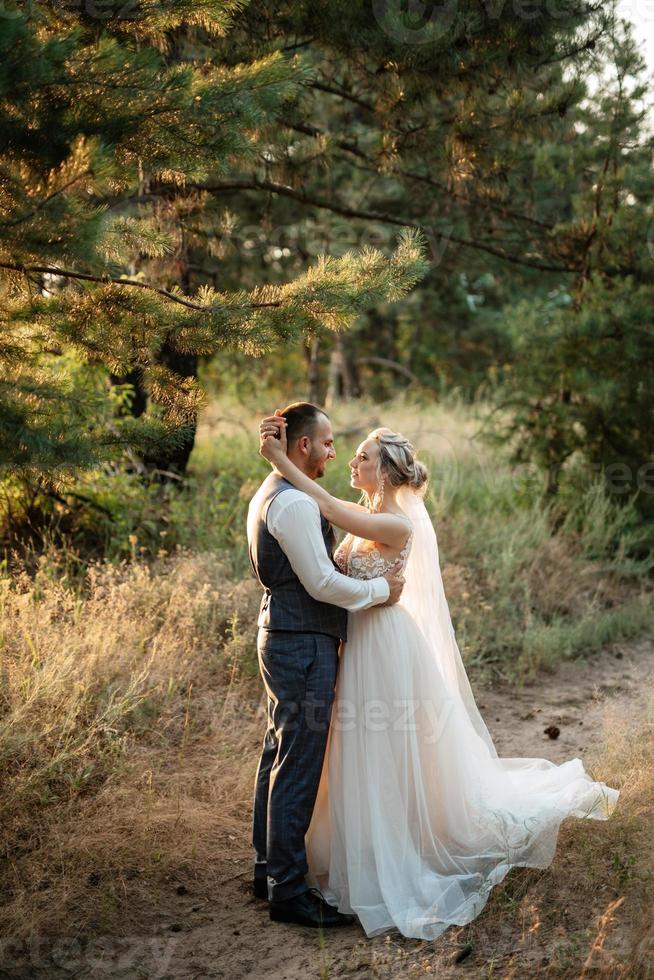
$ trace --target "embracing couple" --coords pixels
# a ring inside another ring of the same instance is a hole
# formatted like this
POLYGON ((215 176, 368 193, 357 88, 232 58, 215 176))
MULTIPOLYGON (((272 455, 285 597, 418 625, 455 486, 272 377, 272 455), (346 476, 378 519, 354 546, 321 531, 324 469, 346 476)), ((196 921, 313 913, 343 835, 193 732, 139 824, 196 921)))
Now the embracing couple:
POLYGON ((393 928, 410 937, 433 940, 451 925, 465 925, 479 914, 493 888, 513 866, 547 867, 553 860, 560 823, 568 816, 607 819, 617 803, 618 791, 590 778, 579 758, 558 765, 541 758, 499 758, 473 696, 455 638, 442 583, 436 535, 423 501, 428 473, 407 438, 385 427, 369 433, 350 460, 351 486, 362 492, 360 504, 335 498, 316 482, 336 453, 328 414, 313 404, 299 402, 261 421, 260 451, 273 467, 249 505, 247 528, 251 562, 264 591, 258 623, 258 659, 267 697, 267 725, 256 779, 253 822, 254 894, 268 901, 272 920, 318 927, 349 925, 357 919, 369 937, 393 928), (332 524, 347 532, 338 549, 332 524))

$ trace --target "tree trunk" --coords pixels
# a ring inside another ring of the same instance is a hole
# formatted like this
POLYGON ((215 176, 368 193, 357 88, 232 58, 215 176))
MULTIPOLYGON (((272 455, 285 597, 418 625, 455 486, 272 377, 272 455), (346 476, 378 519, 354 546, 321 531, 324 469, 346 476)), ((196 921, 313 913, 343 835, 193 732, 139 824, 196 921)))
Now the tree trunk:
MULTIPOLYGON (((194 419, 188 435, 176 449, 166 452, 147 454, 138 461, 134 461, 134 468, 139 468, 138 463, 148 472, 156 477, 158 482, 165 483, 182 477, 185 473, 194 444, 198 421, 194 419)), ((157 361, 182 378, 192 377, 198 379, 198 356, 177 351, 166 341, 163 345, 157 357, 157 361)), ((129 410, 136 419, 146 411, 148 401, 147 394, 142 386, 142 368, 136 367, 123 377, 110 375, 111 384, 131 383, 134 387, 134 397, 129 410)), ((181 255, 182 271, 180 278, 182 287, 187 294, 191 291, 191 287, 186 247, 183 242, 181 255)))
POLYGON ((307 371, 308 391, 307 400, 312 403, 318 403, 319 395, 319 355, 320 343, 318 335, 314 335, 305 347, 307 359, 307 371))
POLYGON ((110 374, 110 382, 112 386, 116 385, 131 384, 134 390, 132 400, 130 404, 129 414, 136 418, 141 417, 147 406, 147 395, 142 385, 142 368, 136 367, 122 377, 114 374, 110 374))
POLYGON ((330 358, 328 377, 328 387, 325 402, 326 408, 331 409, 338 401, 352 399, 352 380, 346 355, 342 335, 336 333, 334 345, 330 358))
POLYGON ((328 380, 327 391, 325 399, 325 408, 330 411, 339 399, 339 366, 338 364, 339 356, 335 347, 330 354, 328 373, 328 380))
POLYGON ((354 385, 350 361, 343 336, 342 334, 337 334, 336 342, 340 352, 341 362, 342 391, 343 399, 347 401, 352 399, 354 392, 354 385))
MULTIPOLYGON (((175 449, 166 453, 147 455, 143 457, 143 463, 149 471, 154 471, 159 482, 165 483, 175 478, 167 474, 182 476, 186 473, 188 463, 194 444, 198 420, 194 418, 189 433, 180 445, 175 449)), ((178 352, 165 343, 162 348, 157 360, 182 378, 192 377, 197 379, 198 373, 198 356, 178 352)))

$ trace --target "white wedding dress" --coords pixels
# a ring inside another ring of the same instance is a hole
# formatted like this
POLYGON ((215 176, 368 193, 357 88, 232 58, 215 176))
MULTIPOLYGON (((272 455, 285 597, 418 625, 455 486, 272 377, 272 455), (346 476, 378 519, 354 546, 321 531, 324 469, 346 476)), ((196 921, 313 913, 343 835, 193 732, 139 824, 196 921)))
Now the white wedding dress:
MULTIPOLYGON (((492 888, 515 866, 546 867, 553 861, 560 824, 568 816, 606 819, 617 803, 618 791, 590 778, 578 757, 560 765, 539 758, 499 758, 489 733, 477 709, 456 642, 443 589, 436 536, 420 495, 407 490, 397 497, 413 528, 403 552, 406 583, 400 604, 349 614, 347 641, 341 657, 330 734, 315 808, 306 840, 310 882, 342 912, 356 913, 368 937, 396 928, 405 936, 433 940, 452 924, 464 925, 479 915, 492 888)), ((336 561, 348 575, 365 580, 381 574, 390 564, 366 542, 348 537, 335 554, 336 561)))

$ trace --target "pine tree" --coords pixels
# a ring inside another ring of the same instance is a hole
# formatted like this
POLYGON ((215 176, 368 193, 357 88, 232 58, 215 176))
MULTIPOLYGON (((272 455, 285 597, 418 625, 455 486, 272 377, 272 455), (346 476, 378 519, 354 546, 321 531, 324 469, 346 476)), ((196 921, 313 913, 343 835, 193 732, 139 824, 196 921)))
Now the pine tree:
MULTIPOLYGON (((380 383, 378 363, 359 369, 355 361, 381 356, 404 383, 402 368, 432 387, 436 380, 458 385, 471 397, 491 366, 504 359, 510 349, 497 318, 475 316, 474 299, 480 293, 497 309, 518 290, 537 287, 545 278, 573 276, 573 264, 549 253, 551 229, 562 216, 530 188, 531 163, 522 146, 557 140, 566 130, 567 109, 583 98, 583 75, 600 56, 601 42, 610 27, 610 14, 596 4, 532 2, 524 5, 462 1, 425 7, 422 19, 400 2, 281 2, 254 0, 238 15, 229 41, 263 56, 275 50, 298 50, 313 70, 304 98, 284 110, 286 129, 269 158, 265 174, 244 172, 240 180, 217 181, 210 190, 219 200, 232 193, 236 214, 265 201, 273 228, 284 228, 292 254, 299 239, 309 251, 322 237, 334 247, 353 238, 383 244, 403 225, 420 228, 429 241, 431 265, 427 278, 399 309, 382 304, 366 313, 342 339, 351 374, 374 391, 380 383)), ((332 338, 323 334, 320 344, 333 349, 332 338)))
POLYGON ((291 337, 322 328, 342 330, 371 302, 401 298, 427 270, 419 233, 405 228, 391 258, 370 247, 336 257, 322 256, 289 282, 249 285, 204 282, 190 294, 182 288, 187 257, 186 225, 205 209, 210 184, 266 157, 277 138, 279 114, 298 99, 310 73, 299 58, 276 52, 230 65, 218 55, 242 0, 201 3, 86 5, 80 11, 38 3, 6 7, 0 25, 0 257, 3 333, 0 343, 0 453, 4 470, 57 479, 128 449, 155 456, 185 442, 203 395, 196 380, 171 370, 160 356, 163 350, 196 357, 234 348, 260 354, 291 337), (135 370, 151 404, 138 418, 115 411, 130 395, 123 387, 110 388, 108 377, 126 377, 135 370))
POLYGON ((532 148, 534 182, 562 216, 552 229, 548 253, 575 271, 546 292, 525 298, 503 311, 512 336, 512 350, 497 393, 498 421, 493 430, 501 442, 511 441, 515 462, 537 462, 545 471, 545 490, 556 495, 563 472, 573 467, 588 475, 599 473, 616 501, 634 499, 643 512, 654 516, 654 249, 651 232, 652 220, 654 139, 647 123, 645 67, 629 25, 616 19, 613 32, 606 44, 609 68, 595 92, 571 110, 566 138, 532 148))
POLYGON ((270 160, 268 173, 215 184, 211 193, 248 192, 254 199, 269 194, 277 223, 285 225, 287 210, 294 207, 297 221, 319 221, 324 234, 337 242, 345 223, 380 242, 398 224, 420 228, 429 240, 432 262, 429 275, 398 311, 379 306, 364 315, 343 342, 355 358, 379 355, 429 382, 436 375, 475 390, 486 373, 501 383, 495 386, 506 424, 497 427, 502 441, 513 443, 516 461, 534 461, 547 470, 546 487, 555 492, 558 472, 572 457, 605 472, 610 484, 640 490, 643 503, 652 456, 651 197, 652 142, 645 124, 643 62, 612 3, 530 3, 523 6, 462 2, 426 10, 419 24, 401 2, 329 4, 253 2, 238 17, 234 37, 263 55, 276 47, 300 49, 317 74, 307 83, 313 96, 286 109, 287 141, 270 160), (601 83, 593 95, 586 79, 594 75, 601 83))

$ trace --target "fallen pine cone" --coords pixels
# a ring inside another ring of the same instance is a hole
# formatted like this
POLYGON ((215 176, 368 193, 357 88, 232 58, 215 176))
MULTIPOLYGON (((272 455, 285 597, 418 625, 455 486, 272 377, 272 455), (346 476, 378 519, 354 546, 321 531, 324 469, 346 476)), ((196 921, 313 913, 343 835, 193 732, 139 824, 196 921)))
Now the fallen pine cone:
POLYGON ((556 740, 560 733, 560 729, 555 725, 550 725, 544 729, 544 734, 548 735, 550 739, 556 740))
POLYGON ((472 944, 468 943, 458 950, 454 956, 452 962, 456 964, 460 963, 469 957, 473 950, 472 944))

